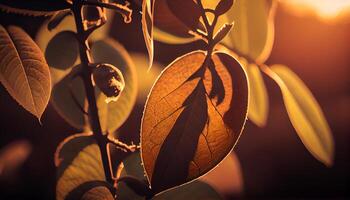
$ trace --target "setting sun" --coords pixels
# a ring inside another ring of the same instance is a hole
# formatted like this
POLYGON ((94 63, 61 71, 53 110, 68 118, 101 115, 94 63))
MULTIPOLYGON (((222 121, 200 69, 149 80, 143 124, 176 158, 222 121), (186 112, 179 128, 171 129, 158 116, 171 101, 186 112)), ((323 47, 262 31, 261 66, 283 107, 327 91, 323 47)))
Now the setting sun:
POLYGON ((318 1, 312 0, 285 0, 280 2, 284 3, 295 12, 299 14, 302 14, 306 12, 312 12, 318 16, 324 19, 334 19, 341 15, 346 14, 344 13, 349 13, 350 9, 350 0, 316 0, 318 1))

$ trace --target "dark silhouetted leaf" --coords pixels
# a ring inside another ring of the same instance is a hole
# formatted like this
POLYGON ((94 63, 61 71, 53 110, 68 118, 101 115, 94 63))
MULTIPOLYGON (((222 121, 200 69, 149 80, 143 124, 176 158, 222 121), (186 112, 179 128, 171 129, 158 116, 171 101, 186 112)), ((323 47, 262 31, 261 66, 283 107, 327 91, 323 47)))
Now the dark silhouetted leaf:
POLYGON ((52 1, 42 0, 34 0, 30 1, 24 0, 2 0, 0 3, 0 9, 5 11, 8 12, 25 15, 34 16, 43 16, 54 15, 56 11, 62 10, 71 8, 70 7, 70 5, 69 1, 63 0, 52 1))
POLYGON ((52 17, 49 22, 47 28, 48 26, 48 30, 50 30, 50 31, 55 28, 62 22, 64 18, 70 15, 72 15, 72 14, 71 10, 62 10, 64 11, 59 11, 53 16, 52 17))
POLYGON ((22 106, 40 120, 41 117, 48 103, 51 91, 51 82, 49 69, 42 53, 39 48, 29 36, 21 29, 11 25, 7 30, 2 26, 0 24, 0 81, 4 86, 12 97, 22 106))
POLYGON ((109 187, 105 182, 105 177, 99 148, 91 134, 85 133, 80 133, 66 138, 58 147, 55 154, 55 163, 58 168, 57 173, 56 198, 57 200, 80 199, 86 192, 95 187, 102 186, 109 187))
POLYGON ((78 44, 76 37, 74 32, 70 31, 62 31, 54 36, 49 42, 46 48, 45 53, 45 57, 50 67, 52 67, 60 69, 66 69, 72 67, 78 58, 79 53, 78 44))
POLYGON ((152 66, 154 50, 153 40, 153 24, 154 24, 153 20, 154 8, 154 4, 155 0, 144 0, 142 6, 142 18, 141 23, 142 21, 142 26, 143 34, 146 46, 148 51, 149 57, 149 68, 152 66))
POLYGON ((133 176, 131 176, 125 175, 127 176, 123 176, 118 179, 118 182, 120 182, 124 183, 131 189, 139 196, 152 196, 152 192, 148 185, 148 183, 133 176))
POLYGON ((215 9, 215 13, 217 16, 222 15, 228 11, 232 6, 234 2, 234 0, 220 0, 220 1, 215 9))
POLYGON ((204 199, 211 200, 223 200, 224 198, 219 195, 211 186, 203 182, 199 181, 195 181, 190 183, 161 193, 152 198, 152 200, 181 200, 179 199, 194 200, 204 199))
POLYGON ((192 0, 166 0, 169 8, 174 15, 184 24, 190 29, 188 30, 197 30, 199 23, 199 19, 201 15, 201 9, 198 5, 197 3, 192 0))
POLYGON ((169 8, 168 3, 167 5, 167 0, 156 0, 154 4, 154 35, 155 39, 161 41, 161 42, 172 43, 185 43, 190 42, 196 40, 193 36, 188 33, 189 30, 186 25, 177 18, 172 12, 169 8))
POLYGON ((224 24, 224 26, 218 31, 214 37, 214 42, 217 43, 221 41, 230 31, 232 28, 234 24, 232 23, 230 24, 224 24))
POLYGON ((217 165, 231 150, 238 139, 246 119, 248 100, 248 86, 245 72, 236 60, 227 54, 216 51, 211 58, 215 68, 211 70, 209 66, 202 66, 206 52, 196 51, 183 56, 177 59, 164 70, 153 87, 147 102, 144 113, 141 132, 141 146, 143 163, 153 191, 158 192, 185 183, 204 174, 217 165), (209 95, 214 88, 221 88, 215 85, 220 81, 212 81, 219 78, 222 82, 223 90, 220 95, 209 95))
POLYGON ((310 91, 298 76, 288 68, 282 65, 274 65, 270 68, 264 66, 265 71, 279 86, 282 92, 285 105, 291 122, 303 143, 314 157, 329 167, 333 164, 334 148, 334 143, 330 128, 318 103, 310 91))
MULTIPOLYGON (((134 177, 147 184, 148 185, 145 175, 141 160, 140 153, 139 151, 133 153, 127 157, 123 160, 123 168, 121 172, 120 177, 121 178, 128 176, 130 176, 134 177)), ((144 196, 139 195, 125 183, 123 182, 118 182, 117 188, 118 188, 117 192, 116 196, 120 199, 125 200, 140 200, 144 199, 144 196)))

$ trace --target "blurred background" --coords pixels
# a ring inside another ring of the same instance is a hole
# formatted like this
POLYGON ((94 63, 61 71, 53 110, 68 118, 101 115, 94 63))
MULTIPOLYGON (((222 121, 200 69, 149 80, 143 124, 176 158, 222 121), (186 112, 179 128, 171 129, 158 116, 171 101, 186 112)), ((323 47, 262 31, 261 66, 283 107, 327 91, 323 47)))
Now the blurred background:
MULTIPOLYGON (((285 64, 298 74, 310 89, 320 104, 331 127, 335 141, 335 159, 333 167, 327 168, 311 156, 299 139, 289 120, 283 104, 280 90, 272 80, 265 76, 270 102, 270 112, 266 128, 259 128, 249 121, 238 144, 235 149, 240 164, 243 180, 243 191, 232 190, 231 199, 258 199, 262 198, 273 199, 310 199, 348 199, 350 195, 350 77, 350 1, 342 0, 318 0, 286 0, 280 2, 275 16, 275 40, 272 52, 266 64, 285 64)), ((50 104, 42 117, 42 125, 11 98, 4 88, 0 86, 0 193, 3 199, 54 199, 56 178, 53 157, 57 145, 66 137, 79 131, 66 124, 50 104)), ((125 25, 121 17, 115 17, 113 23, 114 27, 110 33, 111 37, 115 38, 124 45, 127 50, 141 54, 146 52, 142 35, 139 12, 134 12, 133 23, 125 25)), ((194 49, 202 48, 202 43, 195 43, 184 45, 168 45, 155 42, 155 59, 161 66, 165 66, 177 57, 194 49)), ((143 104, 142 97, 130 117, 117 134, 126 141, 138 142, 139 128, 143 104)), ((23 27, 33 38, 45 18, 35 18, 19 16, 0 12, 0 23, 4 25, 14 24, 23 27)))

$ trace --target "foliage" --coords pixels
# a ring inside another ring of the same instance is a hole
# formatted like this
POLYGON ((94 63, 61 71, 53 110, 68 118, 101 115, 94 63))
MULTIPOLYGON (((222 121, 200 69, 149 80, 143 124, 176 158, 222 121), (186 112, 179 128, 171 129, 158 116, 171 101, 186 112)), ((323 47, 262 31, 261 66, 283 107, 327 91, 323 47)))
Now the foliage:
MULTIPOLYGON (((302 141, 311 154, 327 166, 332 166, 334 146, 331 132, 319 105, 309 90, 296 74, 284 65, 264 65, 272 49, 274 36, 274 16, 277 0, 250 1, 246 0, 195 0, 148 0, 138 1, 142 12, 142 29, 148 56, 147 62, 143 61, 137 65, 144 72, 153 65, 159 70, 154 63, 154 39, 167 44, 181 44, 199 40, 204 43, 204 49, 191 52, 177 58, 161 72, 148 95, 143 114, 140 133, 140 145, 126 144, 113 137, 113 133, 122 126, 130 114, 136 102, 138 90, 137 81, 137 69, 127 50, 114 39, 108 37, 114 12, 119 13, 127 24, 131 21, 132 11, 129 2, 117 3, 112 1, 78 0, 55 2, 50 5, 45 1, 30 2, 18 0, 16 4, 8 1, 0 2, 0 8, 8 12, 34 16, 52 16, 40 29, 34 42, 21 28, 13 26, 5 28, 0 24, 0 81, 17 102, 40 120, 50 98, 55 110, 72 126, 85 132, 69 136, 58 147, 54 158, 57 169, 56 199, 215 199, 223 199, 216 189, 214 172, 231 158, 232 151, 242 132, 247 118, 262 128, 267 123, 269 102, 263 74, 273 79, 281 89, 285 105, 291 122, 302 141), (127 152, 129 156, 115 167, 111 155, 110 148, 116 148, 118 153, 127 152), (115 101, 108 101, 112 96, 115 101)), ((227 166, 238 166, 237 159, 227 166)), ((236 177, 242 177, 237 167, 236 177)), ((156 76, 144 73, 140 76, 156 76)))

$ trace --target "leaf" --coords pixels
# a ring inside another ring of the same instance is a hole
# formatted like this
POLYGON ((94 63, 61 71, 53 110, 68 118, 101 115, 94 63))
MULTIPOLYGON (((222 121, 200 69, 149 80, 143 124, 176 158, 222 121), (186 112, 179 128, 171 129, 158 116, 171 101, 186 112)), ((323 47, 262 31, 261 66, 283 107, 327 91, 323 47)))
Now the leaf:
POLYGON ((80 199, 85 194, 86 198, 92 195, 90 190, 90 194, 86 194, 90 189, 98 187, 110 187, 106 182, 101 159, 100 150, 91 134, 87 133, 79 133, 71 136, 65 139, 58 147, 55 154, 55 163, 58 168, 57 173, 56 198, 57 200, 80 199))
POLYGON ((234 2, 234 0, 221 0, 218 4, 215 9, 215 14, 218 16, 223 14, 227 12, 232 6, 234 2))
POLYGON ((69 2, 64 0, 56 1, 38 0, 34 1, 20 0, 2 0, 0 3, 0 10, 1 10, 12 13, 31 16, 45 16, 54 15, 56 11, 62 10, 71 8, 70 7, 70 3, 69 2))
POLYGON ((189 30, 193 30, 193 31, 197 30, 199 23, 199 19, 201 15, 201 9, 198 5, 197 3, 192 0, 166 0, 168 6, 171 11, 183 24, 187 26, 189 30))
POLYGON ((142 21, 141 19, 143 34, 144 38, 148 53, 149 57, 149 68, 152 66, 154 50, 153 51, 154 46, 153 41, 153 20, 154 4, 155 0, 144 0, 142 4, 142 21))
POLYGON ((154 39, 166 43, 175 44, 184 43, 188 43, 194 41, 198 39, 188 33, 188 29, 172 12, 169 8, 168 3, 167 5, 167 0, 156 0, 154 3, 154 29, 153 31, 154 35, 154 39))
POLYGON ((220 164, 211 171, 205 175, 200 178, 199 180, 204 182, 208 184, 221 194, 226 196, 230 196, 234 195, 237 196, 243 193, 243 176, 239 160, 238 161, 237 155, 233 152, 231 152, 220 164))
POLYGON ((82 196, 81 200, 114 200, 114 198, 109 189, 105 187, 101 186, 99 186, 91 189, 82 196))
POLYGON ((216 51, 212 58, 213 65, 201 67, 205 57, 205 51, 195 51, 177 59, 164 70, 153 87, 145 107, 141 131, 141 154, 147 176, 153 191, 159 192, 192 180, 204 174, 217 165, 231 150, 237 141, 246 119, 248 99, 248 86, 246 76, 244 71, 237 61, 227 54, 216 51), (223 85, 216 85, 221 81, 223 85), (216 93, 211 92, 215 88, 216 93))
POLYGON ((287 67, 282 65, 274 65, 269 69, 266 65, 264 68, 272 79, 274 79, 281 89, 285 105, 290 119, 295 129, 305 146, 314 157, 329 167, 333 164, 334 148, 334 141, 329 127, 321 109, 315 98, 299 77, 287 67))
POLYGON ((152 198, 152 200, 177 200, 181 199, 192 200, 206 199, 215 200, 223 200, 224 198, 219 195, 211 186, 203 182, 199 181, 195 181, 190 183, 164 192, 159 194, 152 198))
POLYGON ((56 12, 56 14, 52 16, 48 24, 48 26, 47 26, 49 31, 53 30, 55 28, 62 22, 64 18, 70 15, 72 15, 72 11, 70 10, 64 10, 56 12))
MULTIPOLYGON (((268 117, 269 103, 267 91, 261 72, 259 68, 256 64, 249 64, 246 62, 241 62, 245 69, 246 70, 249 82, 250 92, 249 109, 248 114, 248 118, 258 126, 263 128, 266 124, 267 118, 268 117)), ((240 58, 243 59, 245 58, 240 58)))
POLYGON ((62 70, 54 68, 50 68, 52 79, 53 85, 51 99, 51 103, 56 111, 57 111, 62 118, 75 128, 80 129, 84 129, 85 125, 85 121, 83 113, 79 108, 71 95, 70 90, 74 93, 75 97, 80 105, 84 108, 85 100, 85 90, 83 82, 80 78, 73 79, 73 76, 80 66, 75 66, 77 67, 66 69, 68 70, 62 70))
POLYGON ((221 28, 215 35, 213 41, 214 39, 214 43, 217 43, 221 41, 231 30, 234 24, 233 23, 229 24, 225 23, 227 24, 224 24, 221 28))
POLYGON ((235 27, 226 38, 224 42, 227 46, 235 51, 237 51, 241 54, 248 56, 250 59, 254 60, 258 63, 264 63, 269 56, 272 49, 274 36, 274 26, 273 19, 277 1, 273 1, 272 4, 265 0, 258 1, 242 0, 236 0, 232 9, 223 16, 228 21, 235 21, 235 27))
MULTIPOLYGON (((123 166, 124 166, 121 172, 120 178, 131 176, 135 177, 141 181, 143 181, 147 182, 146 179, 143 167, 142 168, 142 163, 140 155, 140 151, 139 153, 138 151, 131 154, 123 160, 123 166)), ((144 199, 144 197, 139 195, 131 188, 124 182, 118 182, 117 188, 117 194, 116 194, 119 199, 126 200, 133 200, 144 199)))
POLYGON ((78 58, 79 52, 79 46, 75 33, 72 31, 62 31, 55 35, 49 42, 46 48, 45 53, 45 57, 50 67, 52 67, 60 69, 66 69, 72 67, 76 62, 78 58))
POLYGON ((184 44, 196 41, 198 38, 191 36, 187 38, 183 37, 179 37, 170 33, 165 32, 161 30, 156 27, 154 27, 154 32, 153 30, 154 35, 154 39, 160 42, 162 42, 168 44, 184 44))
POLYGON ((119 97, 117 101, 111 102, 107 104, 105 101, 106 96, 100 92, 97 98, 97 105, 99 110, 99 114, 101 125, 103 130, 107 130, 112 133, 117 129, 123 124, 130 114, 133 108, 136 101, 137 95, 137 83, 136 70, 133 62, 130 56, 123 46, 119 44, 119 43, 112 39, 106 38, 105 40, 101 40, 94 43, 91 50, 93 60, 97 63, 109 63, 115 66, 122 71, 125 81, 125 87, 123 91, 119 97))
POLYGON ((4 86, 12 97, 22 106, 40 120, 41 117, 48 103, 51 91, 51 83, 49 69, 42 53, 38 47, 30 37, 21 29, 19 27, 11 26, 6 29, 0 25, 0 81, 4 86))

